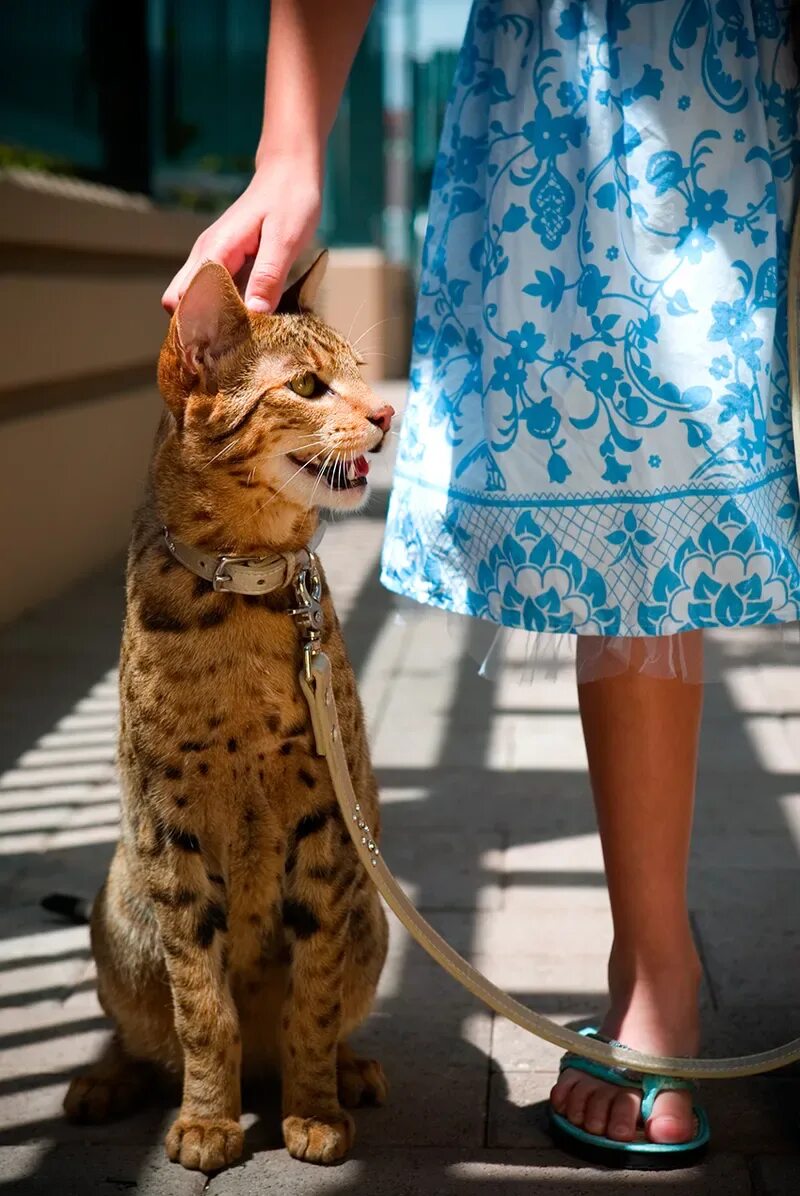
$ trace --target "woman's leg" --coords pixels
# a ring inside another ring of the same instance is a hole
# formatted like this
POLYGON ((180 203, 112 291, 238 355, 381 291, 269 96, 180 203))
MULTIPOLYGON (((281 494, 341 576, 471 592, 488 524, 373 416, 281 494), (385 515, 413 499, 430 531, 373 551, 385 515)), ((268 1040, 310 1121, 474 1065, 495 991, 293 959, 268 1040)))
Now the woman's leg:
MULTIPOLYGON (((603 849, 615 934, 609 964, 610 1007, 602 1030, 631 1047, 664 1054, 694 1054, 698 1048, 698 994, 700 967, 689 924, 685 895, 703 687, 677 678, 664 679, 641 670, 649 644, 633 640, 628 667, 616 676, 602 677, 603 660, 597 658, 597 646, 579 641, 578 672, 590 651, 599 679, 579 684, 579 700, 591 780, 603 849)), ((552 1092, 553 1108, 588 1131, 623 1140, 633 1139, 640 1097, 573 1070, 565 1070, 552 1092)), ((657 1098, 647 1135, 657 1142, 681 1142, 693 1137, 690 1094, 676 1091, 657 1098)), ((700 680, 702 665, 702 632, 683 633, 681 646, 692 677, 700 680)), ((613 669, 614 647, 608 645, 604 650, 613 669)))

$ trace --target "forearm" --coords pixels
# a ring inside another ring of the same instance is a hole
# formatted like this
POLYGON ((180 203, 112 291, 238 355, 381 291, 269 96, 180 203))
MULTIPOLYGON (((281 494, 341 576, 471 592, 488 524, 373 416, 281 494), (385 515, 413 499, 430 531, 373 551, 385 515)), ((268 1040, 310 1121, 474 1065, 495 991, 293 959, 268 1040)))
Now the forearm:
POLYGON ((321 171, 327 142, 351 65, 367 24, 375 0, 346 0, 345 4, 330 0, 272 0, 267 61, 263 125, 256 156, 257 167, 273 154, 290 152, 310 159, 321 171))

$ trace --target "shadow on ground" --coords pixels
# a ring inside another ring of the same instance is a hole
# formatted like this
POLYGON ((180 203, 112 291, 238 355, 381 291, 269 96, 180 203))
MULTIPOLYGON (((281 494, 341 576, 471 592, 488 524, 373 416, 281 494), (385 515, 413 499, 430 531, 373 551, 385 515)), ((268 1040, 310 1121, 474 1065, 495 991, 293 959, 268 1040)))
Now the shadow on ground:
MULTIPOLYGON (((161 1142, 170 1114, 167 1105, 101 1130, 76 1129, 60 1120, 59 1103, 70 1074, 98 1051, 108 1030, 93 997, 86 929, 66 925, 39 909, 40 898, 55 887, 89 896, 101 881, 115 836, 114 677, 122 609, 120 566, 0 633, 3 660, 0 804, 3 855, 0 882, 0 1111, 0 1190, 24 1193, 247 1193, 432 1194, 613 1193, 625 1188, 779 1196, 800 1189, 797 1125, 800 1083, 792 1073, 706 1089, 716 1146, 705 1166, 664 1179, 627 1178, 579 1167, 550 1147, 542 1105, 553 1079, 557 1054, 489 1015, 393 927, 392 949, 377 1007, 356 1043, 383 1060, 393 1089, 387 1109, 360 1111, 353 1158, 329 1170, 290 1161, 280 1147, 275 1094, 250 1111, 246 1161, 210 1181, 165 1164, 161 1142)), ((535 1008, 568 1020, 600 1012, 609 929, 606 897, 585 773, 575 752, 553 764, 549 732, 563 720, 574 730, 574 706, 548 706, 547 694, 528 710, 511 710, 501 684, 480 680, 468 652, 447 647, 443 628, 441 660, 416 645, 417 624, 395 625, 393 600, 379 586, 376 559, 382 511, 377 505, 372 519, 329 533, 341 553, 330 575, 345 593, 348 552, 370 550, 372 564, 343 606, 346 637, 370 698, 383 712, 376 734, 378 768, 384 792, 384 853, 435 925, 497 980, 535 1008), (419 697, 397 722, 390 701, 395 682, 419 697), (397 675, 378 668, 388 635, 399 645, 397 675), (516 747, 504 764, 498 735, 515 718, 516 747), (414 726, 432 750, 418 750, 414 726)), ((797 728, 800 724, 800 653, 784 644, 728 661, 717 645, 719 670, 752 674, 755 708, 739 701, 736 684, 713 685, 708 691, 692 888, 693 917, 705 964, 704 1010, 709 1050, 718 1055, 761 1048, 797 1034, 800 890, 797 728), (777 669, 787 696, 761 709, 758 696, 777 669)))

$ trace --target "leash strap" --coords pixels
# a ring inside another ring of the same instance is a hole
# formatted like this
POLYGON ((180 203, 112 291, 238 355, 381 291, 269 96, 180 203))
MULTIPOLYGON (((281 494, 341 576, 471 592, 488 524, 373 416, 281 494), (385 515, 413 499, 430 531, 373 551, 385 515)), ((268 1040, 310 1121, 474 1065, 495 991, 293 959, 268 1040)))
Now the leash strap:
POLYGON ((717 1059, 659 1057, 585 1037, 522 1005, 467 962, 420 914, 390 871, 358 802, 349 772, 337 715, 330 660, 321 649, 308 653, 309 668, 300 672, 300 685, 309 705, 318 755, 325 757, 340 810, 360 859, 383 899, 418 944, 458 982, 495 1011, 541 1039, 600 1064, 653 1074, 692 1079, 720 1079, 747 1076, 780 1068, 800 1058, 800 1037, 781 1047, 746 1056, 717 1059))
MULTIPOLYGON (((376 839, 363 814, 352 785, 338 721, 330 660, 321 648, 322 617, 321 582, 313 556, 294 582, 299 608, 293 612, 301 628, 304 660, 299 683, 309 706, 318 754, 326 759, 340 811, 362 863, 385 902, 418 944, 458 982, 492 1009, 541 1039, 598 1064, 650 1074, 696 1080, 742 1077, 778 1069, 800 1059, 800 1038, 773 1049, 749 1055, 719 1059, 664 1057, 647 1054, 579 1034, 526 1007, 491 982, 461 956, 426 921, 406 895, 385 862, 376 839)), ((790 384, 795 460, 800 479, 800 355, 798 351, 798 293, 800 289, 800 214, 794 220, 789 266, 787 309, 790 384)))
POLYGON ((653 1074, 692 1079, 721 1079, 746 1076, 778 1069, 800 1058, 800 1038, 774 1049, 746 1056, 717 1059, 693 1059, 654 1056, 585 1037, 522 1005, 467 962, 420 914, 390 871, 362 811, 352 785, 339 726, 329 657, 321 650, 310 652, 309 669, 300 672, 300 684, 309 706, 318 754, 326 759, 338 805, 360 859, 385 902, 420 946, 458 982, 495 1011, 541 1039, 600 1064, 653 1074))

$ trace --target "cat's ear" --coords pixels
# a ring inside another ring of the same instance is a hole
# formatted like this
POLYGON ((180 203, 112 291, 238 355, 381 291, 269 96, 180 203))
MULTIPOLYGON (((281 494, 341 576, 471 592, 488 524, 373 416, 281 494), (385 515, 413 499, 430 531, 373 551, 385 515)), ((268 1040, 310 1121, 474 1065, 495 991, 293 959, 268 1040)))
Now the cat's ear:
POLYGON ((212 389, 218 381, 217 366, 221 358, 250 336, 250 325, 246 309, 228 271, 218 263, 206 262, 196 273, 179 303, 174 318, 174 328, 178 351, 185 369, 202 382, 205 388, 212 389))
POLYGON ((276 309, 276 314, 290 313, 299 314, 313 309, 319 288, 327 269, 329 253, 327 249, 320 253, 309 268, 284 292, 276 309))

